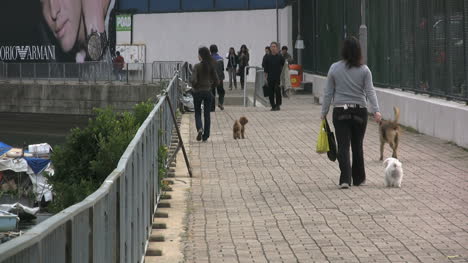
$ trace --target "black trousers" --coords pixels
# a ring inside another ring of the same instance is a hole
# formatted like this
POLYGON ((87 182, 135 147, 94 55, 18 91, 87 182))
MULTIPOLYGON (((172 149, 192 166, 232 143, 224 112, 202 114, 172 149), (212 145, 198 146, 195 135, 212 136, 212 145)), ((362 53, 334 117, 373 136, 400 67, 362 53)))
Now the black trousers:
POLYGON ((197 132, 198 131, 203 128, 203 139, 207 139, 210 135, 210 125, 211 127, 210 111, 212 100, 212 95, 210 91, 200 91, 193 93, 195 113, 195 119, 197 132), (203 125, 201 114, 202 116, 202 111, 201 106, 203 102, 204 106, 203 112, 204 118, 204 123, 203 125))
POLYGON ((218 98, 218 104, 223 105, 224 103, 225 92, 224 87, 222 81, 216 88, 212 88, 211 91, 213 95, 213 98, 211 106, 211 111, 215 111, 216 105, 215 100, 216 96, 216 92, 218 92, 219 97, 218 98))
POLYGON ((334 125, 338 148, 338 160, 341 173, 340 176, 339 184, 345 183, 359 185, 365 181, 366 177, 364 164, 363 141, 367 125, 368 115, 366 108, 349 108, 345 110, 344 108, 334 108, 333 113, 333 123, 334 125), (352 166, 350 162, 350 145, 352 152, 352 166))
POLYGON ((269 93, 269 100, 272 108, 273 107, 274 108, 276 106, 281 106, 282 102, 282 94, 280 86, 279 88, 280 83, 279 79, 278 81, 268 81, 269 93), (275 100, 275 96, 276 98, 276 103, 275 100))

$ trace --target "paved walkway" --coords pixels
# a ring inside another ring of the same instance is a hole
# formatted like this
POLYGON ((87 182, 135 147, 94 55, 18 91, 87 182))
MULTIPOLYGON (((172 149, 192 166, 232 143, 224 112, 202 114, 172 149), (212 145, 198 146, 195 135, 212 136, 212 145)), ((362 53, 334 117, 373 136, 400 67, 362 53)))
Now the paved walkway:
MULTIPOLYGON (((227 106, 224 112, 217 111, 212 117, 212 134, 207 143, 196 142, 193 115, 189 115, 191 122, 190 156, 194 170, 193 184, 189 196, 186 239, 184 251, 186 262, 409 262, 468 262, 468 152, 440 140, 425 135, 403 132, 399 155, 404 167, 405 175, 401 189, 383 188, 383 164, 378 160, 379 152, 377 124, 369 122, 365 142, 367 185, 344 190, 338 189, 339 166, 314 151, 319 123, 319 105, 312 105, 312 97, 297 94, 293 99, 285 101, 280 112, 270 112, 268 108, 247 108, 227 106), (243 115, 249 118, 245 140, 233 140, 231 131, 234 118, 238 118, 243 115)), ((385 156, 390 156, 390 149, 387 145, 385 156)))

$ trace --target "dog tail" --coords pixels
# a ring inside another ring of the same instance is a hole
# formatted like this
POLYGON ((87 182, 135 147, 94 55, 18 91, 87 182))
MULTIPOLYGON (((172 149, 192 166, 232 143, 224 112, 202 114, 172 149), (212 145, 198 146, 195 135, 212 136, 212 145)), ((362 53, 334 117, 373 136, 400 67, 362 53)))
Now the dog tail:
POLYGON ((399 108, 397 107, 392 108, 394 109, 395 117, 394 122, 397 123, 399 122, 400 112, 399 108))

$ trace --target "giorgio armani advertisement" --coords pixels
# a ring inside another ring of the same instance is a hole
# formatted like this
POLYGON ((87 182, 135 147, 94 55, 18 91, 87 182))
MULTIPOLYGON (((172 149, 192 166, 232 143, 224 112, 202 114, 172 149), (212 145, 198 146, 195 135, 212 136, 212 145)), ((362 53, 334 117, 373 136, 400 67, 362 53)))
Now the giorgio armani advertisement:
POLYGON ((23 62, 27 63, 48 62, 71 62, 82 63, 86 61, 111 61, 111 47, 115 45, 115 29, 109 32, 109 24, 112 24, 112 17, 115 0, 2 0, 0 11, 0 62, 11 63, 23 62))

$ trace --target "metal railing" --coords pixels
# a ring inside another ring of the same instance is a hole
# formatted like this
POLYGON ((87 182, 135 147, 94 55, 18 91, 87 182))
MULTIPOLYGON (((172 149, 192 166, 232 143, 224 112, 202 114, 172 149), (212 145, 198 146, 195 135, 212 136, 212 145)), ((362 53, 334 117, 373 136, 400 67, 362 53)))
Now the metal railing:
MULTIPOLYGON (((180 72, 182 71, 182 67, 184 63, 180 61, 154 61, 152 64, 152 81, 154 80, 158 80, 160 81, 170 79, 175 73, 176 72, 180 72)), ((183 73, 180 75, 184 75, 183 73)))
POLYGON ((253 96, 253 105, 255 108, 257 100, 261 101, 261 103, 265 105, 269 102, 264 98, 263 93, 263 86, 265 82, 264 73, 264 71, 262 67, 254 66, 249 66, 247 67, 246 67, 243 73, 245 75, 244 80, 244 94, 243 99, 244 107, 246 107, 248 103, 247 101, 249 93, 248 95, 248 88, 246 82, 247 77, 246 72, 247 74, 247 69, 251 69, 255 70, 255 78, 253 96))
POLYGON ((106 179, 99 189, 82 201, 66 209, 27 231, 21 236, 0 245, 0 262, 8 263, 13 262, 37 262, 41 263, 58 262, 142 262, 147 246, 152 225, 153 215, 159 201, 160 191, 158 169, 158 150, 160 145, 170 145, 172 130, 175 124, 172 119, 167 97, 176 102, 179 90, 179 77, 177 73, 170 82, 167 88, 167 94, 160 97, 158 102, 138 131, 119 161, 117 167, 106 179), (160 129, 164 133, 159 136, 160 129))
POLYGON ((156 61, 152 63, 125 63, 123 68, 119 69, 115 64, 106 62, 65 63, 4 63, 0 62, 0 81, 7 81, 34 82, 41 81, 70 83, 83 82, 110 82, 143 83, 154 83, 155 81, 170 80, 176 72, 181 70, 183 62, 171 61, 156 61))

